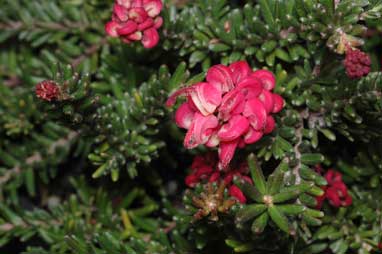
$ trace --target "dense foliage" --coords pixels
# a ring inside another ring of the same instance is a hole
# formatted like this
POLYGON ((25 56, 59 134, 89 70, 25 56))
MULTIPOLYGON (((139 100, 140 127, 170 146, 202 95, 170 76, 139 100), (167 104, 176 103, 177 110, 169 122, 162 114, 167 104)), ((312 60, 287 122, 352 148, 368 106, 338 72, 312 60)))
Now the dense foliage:
POLYGON ((33 0, 0 0, 0 252, 33 254, 94 253, 164 254, 177 253, 289 253, 301 254, 324 253, 382 253, 382 0, 163 0, 33 0))

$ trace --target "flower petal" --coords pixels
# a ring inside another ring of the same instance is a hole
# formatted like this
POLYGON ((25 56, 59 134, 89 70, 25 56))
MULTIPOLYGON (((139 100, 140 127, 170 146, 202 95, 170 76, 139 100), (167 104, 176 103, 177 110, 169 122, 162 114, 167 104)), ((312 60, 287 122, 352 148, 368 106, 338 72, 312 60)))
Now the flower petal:
POLYGON ((268 116, 266 122, 266 124, 264 130, 264 134, 268 134, 272 132, 274 130, 275 126, 275 121, 273 117, 272 116, 268 116))
POLYGON ((191 95, 192 100, 196 106, 203 115, 208 115, 213 113, 220 104, 222 100, 222 95, 221 91, 217 89, 212 85, 209 83, 201 82, 203 83, 198 83, 194 85, 194 89, 191 95))
POLYGON ((232 159, 235 152, 237 146, 239 142, 239 139, 234 140, 229 142, 221 142, 220 145, 218 152, 219 152, 219 169, 225 169, 228 165, 232 159))
POLYGON ((122 25, 121 26, 118 30, 117 28, 118 35, 125 36, 123 35, 128 35, 135 32, 137 30, 138 26, 134 21, 128 20, 127 22, 122 25))
POLYGON ((209 139, 206 143, 205 145, 208 147, 215 147, 219 145, 220 141, 218 137, 217 130, 217 129, 213 131, 209 139))
POLYGON ((186 176, 185 180, 185 184, 189 187, 193 187, 200 181, 199 177, 195 176, 197 175, 192 174, 187 176, 186 176))
POLYGON ((128 9, 131 8, 132 2, 132 0, 117 0, 117 2, 118 4, 123 6, 124 7, 128 9))
POLYGON ((113 21, 108 21, 110 22, 107 22, 105 26, 105 30, 108 35, 112 37, 117 37, 119 36, 117 31, 120 27, 120 26, 117 22, 113 21))
POLYGON ((276 94, 272 94, 274 103, 274 107, 273 108, 272 113, 277 113, 282 110, 282 109, 284 106, 284 101, 282 97, 280 95, 276 94))
POLYGON ((249 127, 249 122, 246 117, 239 115, 235 115, 230 119, 228 123, 224 124, 220 129, 218 133, 218 136, 221 141, 231 141, 236 139, 240 137, 243 133, 247 132, 247 131, 249 127))
POLYGON ((221 104, 219 108, 219 118, 223 120, 223 121, 227 121, 232 115, 237 114, 241 114, 244 109, 245 101, 244 96, 240 90, 241 89, 234 89, 225 94, 222 100, 221 104))
POLYGON ((154 20, 151 18, 147 18, 146 20, 138 25, 138 30, 142 31, 151 27, 154 26, 154 20))
POLYGON ((244 137, 244 142, 247 144, 252 144, 256 142, 262 138, 263 134, 263 132, 261 131, 257 131, 251 127, 250 127, 248 131, 244 137))
POLYGON ((233 80, 236 85, 249 75, 252 71, 252 70, 246 61, 238 61, 233 63, 229 66, 229 67, 232 73, 231 75, 233 80))
POLYGON ((142 39, 142 33, 141 31, 137 31, 134 33, 130 34, 126 36, 126 38, 132 41, 137 41, 142 39))
POLYGON ((248 100, 245 105, 245 107, 243 113, 244 116, 247 117, 251 125, 256 131, 260 131, 264 129, 266 123, 267 115, 266 111, 262 102, 258 99, 254 98, 255 99, 248 100))
POLYGON ((145 48, 152 48, 156 46, 158 44, 159 40, 159 35, 156 29, 155 28, 152 28, 145 30, 143 33, 142 43, 145 48))
POLYGON ((192 149, 201 144, 205 144, 207 142, 211 135, 213 129, 217 127, 218 123, 217 119, 214 115, 204 116, 197 112, 196 112, 194 116, 194 119, 186 135, 184 142, 184 146, 188 149, 192 149))
POLYGON ((163 18, 159 16, 155 18, 154 21, 154 26, 156 29, 160 28, 163 24, 163 18))
POLYGON ((230 186, 229 191, 229 195, 233 197, 238 200, 241 204, 245 204, 247 200, 245 196, 241 190, 240 188, 235 185, 231 185, 233 186, 230 186))
MULTIPOLYGON (((186 87, 179 89, 170 95, 166 102, 166 106, 169 107, 173 106, 176 102, 177 97, 181 96, 182 95, 189 95, 191 93, 192 87, 186 87)), ((192 102, 192 104, 194 103, 190 100, 189 99, 190 106, 193 107, 195 105, 191 105, 192 102)))
POLYGON ((160 0, 143 0, 143 5, 145 9, 150 17, 156 17, 161 11, 163 7, 162 1, 160 0))
POLYGON ((261 80, 262 84, 263 84, 263 88, 269 91, 273 89, 275 87, 276 81, 275 77, 272 72, 271 72, 267 70, 257 70, 250 75, 261 80))
POLYGON ((192 123, 195 112, 190 106, 188 102, 184 102, 177 110, 175 116, 175 121, 178 126, 182 128, 189 129, 192 123))
POLYGON ((128 8, 127 10, 124 6, 117 3, 113 5, 113 13, 120 21, 124 22, 128 20, 128 8))
POLYGON ((264 105, 265 109, 267 113, 268 114, 272 112, 274 107, 274 105, 273 94, 267 90, 263 89, 262 93, 258 97, 260 100, 264 105))
POLYGON ((238 89, 242 92, 246 99, 248 99, 257 98, 263 90, 263 86, 260 80, 256 78, 250 76, 241 80, 241 82, 237 85, 237 89, 238 89))
POLYGON ((234 85, 229 67, 222 65, 213 65, 208 71, 206 76, 206 80, 217 88, 223 92, 227 92, 234 88, 234 85))
POLYGON ((130 19, 138 23, 141 23, 145 21, 148 17, 148 15, 144 8, 140 7, 134 7, 136 8, 131 8, 128 13, 129 13, 128 15, 129 19, 130 19))

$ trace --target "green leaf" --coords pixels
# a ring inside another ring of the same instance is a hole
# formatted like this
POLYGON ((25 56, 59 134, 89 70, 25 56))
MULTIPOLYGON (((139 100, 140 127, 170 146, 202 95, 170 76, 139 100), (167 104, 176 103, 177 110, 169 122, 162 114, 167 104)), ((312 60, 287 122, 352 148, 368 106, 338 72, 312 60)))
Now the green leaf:
POLYGON ((306 154, 302 154, 301 157, 301 162, 304 164, 311 165, 315 165, 320 163, 324 160, 324 156, 318 153, 308 153, 306 154))
POLYGON ((257 163, 257 160, 254 154, 250 154, 247 159, 251 174, 254 184, 258 191, 262 194, 266 194, 266 185, 264 176, 262 172, 262 171, 257 163))
POLYGON ((306 207, 302 205, 298 204, 287 204, 285 205, 277 205, 277 208, 283 213, 287 215, 297 215, 303 213, 306 209, 306 207))
POLYGON ((268 207, 268 212, 273 222, 283 231, 289 234, 289 226, 288 221, 286 217, 276 206, 272 205, 268 207))
POLYGON ((268 222, 268 217, 269 219, 268 213, 263 213, 263 214, 259 216, 259 217, 255 219, 251 226, 251 229, 253 233, 258 234, 262 233, 264 230, 268 222))
POLYGON ((299 190, 295 190, 293 191, 285 192, 281 192, 273 196, 273 202, 276 203, 280 203, 294 199, 295 199, 299 196, 301 192, 299 190))
POLYGON ((244 223, 249 220, 250 220, 255 217, 256 217, 262 213, 267 209, 266 205, 262 204, 254 204, 250 205, 246 205, 244 208, 240 209, 236 215, 236 222, 239 223, 244 223))
POLYGON ((168 91, 172 91, 180 87, 180 85, 184 78, 186 69, 186 64, 187 63, 183 62, 181 63, 180 63, 172 76, 168 84, 169 88, 168 91))

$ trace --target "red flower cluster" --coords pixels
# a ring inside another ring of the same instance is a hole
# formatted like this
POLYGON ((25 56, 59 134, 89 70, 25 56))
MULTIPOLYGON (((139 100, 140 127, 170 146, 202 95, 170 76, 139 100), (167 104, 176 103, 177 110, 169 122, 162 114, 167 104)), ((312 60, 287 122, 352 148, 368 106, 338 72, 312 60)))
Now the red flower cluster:
POLYGON ((342 174, 337 171, 329 169, 325 175, 325 179, 327 180, 328 184, 327 186, 322 187, 322 189, 326 192, 321 196, 317 197, 317 208, 320 210, 325 199, 328 199, 329 202, 332 206, 337 207, 343 206, 344 207, 348 206, 352 204, 352 198, 350 194, 349 194, 346 186, 342 180, 342 174))
POLYGON ((199 145, 205 145, 208 147, 219 147, 219 157, 220 159, 219 168, 225 168, 231 160, 237 147, 243 147, 247 144, 251 144, 256 142, 265 134, 272 132, 275 126, 275 121, 271 114, 279 112, 284 107, 284 101, 280 95, 271 92, 275 85, 275 77, 270 71, 264 70, 258 70, 253 72, 246 61, 238 61, 228 66, 220 65, 212 66, 208 71, 206 77, 206 82, 201 82, 177 91, 168 99, 167 103, 168 107, 174 105, 177 97, 181 95, 187 95, 187 101, 180 106, 177 111, 175 117, 176 124, 180 127, 188 130, 184 142, 184 146, 189 149, 195 148, 199 145))
POLYGON ((37 97, 44 100, 49 101, 56 99, 59 97, 60 91, 58 84, 53 81, 49 80, 45 80, 37 84, 35 88, 35 92, 37 97))
POLYGON ((145 48, 151 48, 157 45, 159 37, 157 29, 161 27, 163 23, 163 19, 159 15, 163 6, 161 0, 116 0, 113 10, 112 20, 105 25, 105 29, 108 35, 115 37, 121 37, 123 42, 128 43, 140 40, 145 48))
POLYGON ((238 167, 238 169, 225 172, 218 170, 217 166, 218 162, 217 156, 213 153, 209 153, 204 156, 200 155, 196 156, 191 166, 192 173, 186 177, 185 182, 188 187, 194 187, 198 183, 202 181, 212 182, 216 182, 222 179, 226 185, 228 189, 229 195, 237 199, 241 203, 246 203, 246 198, 243 193, 238 186, 233 184, 233 179, 235 176, 241 178, 251 184, 252 184, 252 180, 246 175, 248 172, 248 168, 247 164, 243 164, 238 167))
POLYGON ((349 47, 348 47, 345 58, 344 63, 346 69, 346 73, 348 77, 354 79, 361 78, 362 76, 366 76, 370 72, 370 68, 371 62, 369 55, 363 52, 358 49, 353 49, 349 47))

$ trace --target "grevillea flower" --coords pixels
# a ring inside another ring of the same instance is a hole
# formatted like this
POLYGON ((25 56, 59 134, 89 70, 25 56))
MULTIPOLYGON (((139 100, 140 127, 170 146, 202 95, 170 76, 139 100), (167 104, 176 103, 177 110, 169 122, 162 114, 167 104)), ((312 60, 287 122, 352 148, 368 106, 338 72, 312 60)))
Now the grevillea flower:
POLYGON ((45 80, 37 84, 35 88, 35 92, 37 97, 44 100, 49 101, 53 100, 58 98, 60 94, 60 90, 58 84, 53 81, 49 80, 45 80))
POLYGON ((175 121, 178 126, 188 130, 184 142, 184 146, 189 149, 195 148, 199 145, 204 145, 208 147, 218 147, 219 155, 219 168, 222 169, 226 168, 234 155, 236 148, 241 148, 248 144, 252 144, 258 141, 265 134, 271 133, 275 127, 275 121, 272 115, 282 110, 284 104, 284 100, 280 95, 272 93, 272 90, 275 86, 276 81, 274 75, 270 71, 264 70, 253 71, 245 61, 237 61, 228 66, 222 65, 217 65, 213 66, 208 70, 205 82, 197 83, 189 87, 183 88, 177 91, 171 95, 167 102, 168 107, 174 105, 178 96, 184 95, 187 99, 177 110, 175 116, 175 121))
POLYGON ((238 177, 251 184, 252 184, 252 180, 247 176, 249 170, 247 164, 242 164, 236 169, 232 169, 226 172, 218 170, 218 159, 215 153, 208 153, 205 156, 199 155, 195 157, 191 167, 192 172, 186 177, 185 182, 188 187, 193 188, 197 183, 202 182, 206 182, 210 183, 224 181, 225 186, 228 188, 228 194, 234 198, 241 203, 246 203, 246 198, 240 188, 233 184, 234 177, 238 177))
POLYGON ((370 71, 370 67, 371 63, 370 56, 363 52, 358 49, 353 49, 349 46, 346 51, 346 56, 344 61, 344 65, 346 69, 346 73, 349 78, 354 79, 360 78, 364 76, 367 76, 370 71))
POLYGON ((136 41, 141 41, 141 42, 145 48, 151 48, 157 45, 159 41, 159 35, 157 31, 163 24, 163 19, 159 15, 163 7, 162 0, 116 0, 114 4, 113 11, 112 20, 105 25, 105 29, 107 34, 112 37, 120 37, 124 43, 129 43, 136 41))
POLYGON ((347 187, 342 180, 342 174, 337 171, 331 169, 325 174, 325 178, 327 181, 328 185, 321 188, 325 191, 323 195, 316 198, 317 202, 317 208, 320 209, 322 205, 326 198, 333 207, 339 207, 343 206, 344 207, 348 206, 352 204, 352 197, 348 192, 347 187))

